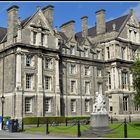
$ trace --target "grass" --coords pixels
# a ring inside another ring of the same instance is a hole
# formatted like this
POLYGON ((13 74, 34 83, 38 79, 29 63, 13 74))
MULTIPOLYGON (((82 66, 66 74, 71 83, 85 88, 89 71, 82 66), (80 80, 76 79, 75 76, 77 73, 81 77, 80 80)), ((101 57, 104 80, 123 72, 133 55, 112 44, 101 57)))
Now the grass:
MULTIPOLYGON (((134 123, 130 123, 130 125, 127 125, 127 137, 130 138, 140 138, 140 123, 138 122, 134 123), (130 126, 131 125, 133 126, 130 126)), ((106 138, 124 138, 124 125, 122 125, 117 129, 114 131, 117 133, 111 134, 107 134, 103 136, 106 138)), ((110 128, 114 128, 118 126, 120 124, 110 124, 110 128)))
MULTIPOLYGON (((49 133, 52 134, 68 135, 71 136, 77 136, 77 126, 72 126, 74 127, 68 126, 49 126, 49 133)), ((40 133, 41 133, 45 134, 46 132, 46 128, 44 127, 35 127, 33 128, 25 128, 25 132, 40 133)), ((88 129, 90 126, 89 125, 87 126, 83 125, 82 127, 81 125, 81 132, 88 129)))
MULTIPOLYGON (((49 130, 50 134, 55 134, 69 136, 77 136, 77 126, 72 126, 74 127, 68 126, 49 126, 49 130)), ((127 125, 128 138, 140 138, 140 122, 137 122, 133 123, 129 123, 133 126, 127 125)), ((101 136, 101 137, 108 138, 124 138, 124 125, 123 123, 120 127, 114 130, 115 133, 111 134, 106 134, 101 136)), ((45 134, 46 132, 46 128, 44 127, 35 127, 33 128, 25 128, 25 132, 38 133, 40 133, 45 134)), ((81 132, 88 129, 91 126, 89 125, 81 125, 80 130, 81 128, 81 132)), ((119 123, 113 123, 115 124, 110 124, 109 127, 111 128, 115 128, 121 124, 119 123)))

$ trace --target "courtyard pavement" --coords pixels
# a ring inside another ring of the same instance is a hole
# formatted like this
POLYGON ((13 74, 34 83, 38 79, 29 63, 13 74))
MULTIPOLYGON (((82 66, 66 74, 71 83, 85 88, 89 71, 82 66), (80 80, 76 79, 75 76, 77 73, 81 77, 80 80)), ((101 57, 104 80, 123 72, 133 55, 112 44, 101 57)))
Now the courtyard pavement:
POLYGON ((33 139, 31 138, 36 139, 70 139, 75 137, 65 136, 61 136, 49 134, 50 135, 40 134, 33 134, 22 132, 16 132, 12 133, 8 131, 0 130, 0 139, 5 138, 6 139, 7 138, 14 139, 18 138, 16 139, 23 139, 21 138, 28 139, 33 139))

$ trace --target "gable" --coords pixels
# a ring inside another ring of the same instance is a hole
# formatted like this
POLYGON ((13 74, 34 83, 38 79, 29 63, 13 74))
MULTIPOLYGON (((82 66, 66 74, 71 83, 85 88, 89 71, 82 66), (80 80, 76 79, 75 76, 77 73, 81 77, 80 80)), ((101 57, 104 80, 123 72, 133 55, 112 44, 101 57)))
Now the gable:
POLYGON ((41 10, 40 10, 36 12, 33 16, 26 19, 25 19, 22 23, 24 29, 29 28, 31 28, 31 26, 34 27, 32 26, 40 27, 46 30, 48 30, 51 35, 54 35, 54 32, 51 26, 50 26, 48 21, 45 17, 41 10))

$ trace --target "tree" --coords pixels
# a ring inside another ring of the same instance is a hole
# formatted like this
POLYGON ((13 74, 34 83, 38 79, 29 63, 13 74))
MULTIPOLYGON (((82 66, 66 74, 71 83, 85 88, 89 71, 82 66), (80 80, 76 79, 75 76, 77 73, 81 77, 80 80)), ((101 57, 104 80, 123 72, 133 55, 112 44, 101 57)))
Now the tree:
POLYGON ((136 93, 134 96, 134 101, 135 105, 138 105, 139 107, 140 103, 140 59, 136 59, 136 60, 133 65, 132 67, 133 81, 134 91, 135 89, 136 93))

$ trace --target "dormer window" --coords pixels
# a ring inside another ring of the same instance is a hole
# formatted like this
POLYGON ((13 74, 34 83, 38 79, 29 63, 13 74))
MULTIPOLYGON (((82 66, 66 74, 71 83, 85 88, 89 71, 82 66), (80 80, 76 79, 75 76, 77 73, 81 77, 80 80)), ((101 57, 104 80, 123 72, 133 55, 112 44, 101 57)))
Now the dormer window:
POLYGON ((53 62, 52 58, 45 58, 45 68, 48 69, 52 69, 53 63, 53 62))
POLYGON ((36 44, 37 32, 34 32, 33 30, 33 44, 36 44))
POLYGON ((44 36, 45 36, 42 32, 41 35, 41 44, 43 47, 44 43, 44 36))
POLYGON ((29 67, 33 65, 32 63, 33 59, 33 56, 29 55, 26 55, 26 66, 29 67))
POLYGON ((75 49, 73 45, 71 45, 70 48, 70 53, 71 55, 75 55, 75 49))
POLYGON ((87 57, 88 57, 88 49, 86 48, 84 48, 84 56, 87 57))

